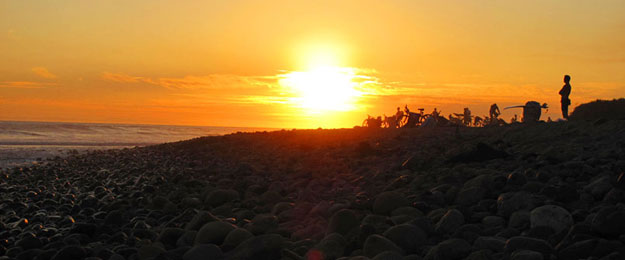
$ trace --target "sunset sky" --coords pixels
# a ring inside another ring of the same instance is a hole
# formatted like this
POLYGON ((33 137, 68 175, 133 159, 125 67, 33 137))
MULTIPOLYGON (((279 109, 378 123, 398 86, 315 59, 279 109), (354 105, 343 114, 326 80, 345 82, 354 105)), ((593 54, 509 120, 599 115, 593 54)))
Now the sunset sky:
MULTIPOLYGON (((0 120, 27 121, 54 121, 293 128, 348 127, 359 125, 367 115, 394 114, 396 107, 407 105, 413 110, 422 107, 429 113, 435 106, 446 115, 469 107, 476 115, 486 115, 491 103, 498 103, 500 108, 534 100, 551 105, 547 115, 556 120, 560 113, 559 94, 564 73, 572 76, 572 106, 597 99, 625 97, 625 0, 583 1, 572 0, 474 1, 427 1, 405 0, 369 1, 180 1, 151 0, 117 1, 19 1, 1 0, 0 5, 0 120)), ((522 110, 505 110, 503 115, 506 120, 522 110)))

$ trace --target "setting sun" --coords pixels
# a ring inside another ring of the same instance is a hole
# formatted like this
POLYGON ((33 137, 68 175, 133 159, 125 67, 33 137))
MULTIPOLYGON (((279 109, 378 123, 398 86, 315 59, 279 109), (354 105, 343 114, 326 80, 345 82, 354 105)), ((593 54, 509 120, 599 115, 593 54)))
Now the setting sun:
POLYGON ((358 84, 355 80, 357 76, 355 69, 329 66, 313 68, 308 71, 296 71, 281 75, 280 84, 295 94, 291 101, 311 112, 315 113, 323 111, 347 111, 355 109, 355 101, 364 94, 357 89, 358 84))

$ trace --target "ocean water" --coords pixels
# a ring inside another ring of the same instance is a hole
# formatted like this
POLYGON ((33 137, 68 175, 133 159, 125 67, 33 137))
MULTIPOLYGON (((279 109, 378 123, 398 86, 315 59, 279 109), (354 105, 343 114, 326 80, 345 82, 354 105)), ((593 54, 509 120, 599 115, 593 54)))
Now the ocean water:
POLYGON ((128 124, 73 123, 59 122, 32 122, 0 121, 0 168, 14 167, 40 163, 47 158, 67 155, 71 153, 83 153, 90 150, 103 149, 118 149, 191 139, 196 137, 227 134, 237 132, 248 132, 270 130, 276 129, 264 128, 225 127, 203 126, 140 125, 128 124))

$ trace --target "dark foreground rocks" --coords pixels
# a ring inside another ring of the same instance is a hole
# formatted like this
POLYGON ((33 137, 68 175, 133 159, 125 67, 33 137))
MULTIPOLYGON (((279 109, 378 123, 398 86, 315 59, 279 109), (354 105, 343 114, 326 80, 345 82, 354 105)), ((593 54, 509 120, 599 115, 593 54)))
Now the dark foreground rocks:
POLYGON ((577 122, 522 125, 494 128, 447 128, 380 130, 357 129, 280 131, 268 133, 242 133, 132 149, 104 151, 53 159, 42 165, 1 170, 0 182, 0 259, 156 259, 503 259, 625 259, 625 122, 608 120, 599 124, 577 122))

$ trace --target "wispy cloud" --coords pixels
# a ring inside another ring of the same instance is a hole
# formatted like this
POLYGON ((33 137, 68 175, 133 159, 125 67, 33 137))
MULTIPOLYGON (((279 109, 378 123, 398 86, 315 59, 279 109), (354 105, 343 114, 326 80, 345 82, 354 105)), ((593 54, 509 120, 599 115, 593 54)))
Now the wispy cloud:
POLYGON ((45 87, 57 85, 54 83, 32 82, 30 81, 7 81, 5 82, 0 82, 0 88, 13 88, 32 89, 45 88, 45 87))
POLYGON ((225 74, 215 74, 203 76, 187 76, 179 78, 163 77, 153 78, 137 76, 132 76, 125 74, 105 72, 100 75, 101 79, 114 82, 129 83, 144 83, 163 87, 169 89, 185 89, 189 90, 202 89, 215 89, 226 88, 231 89, 235 88, 239 89, 244 88, 267 87, 275 85, 277 78, 273 76, 244 76, 225 74))
POLYGON ((45 67, 34 67, 30 70, 34 73, 39 76, 43 78, 50 79, 54 79, 58 77, 46 69, 45 67))

